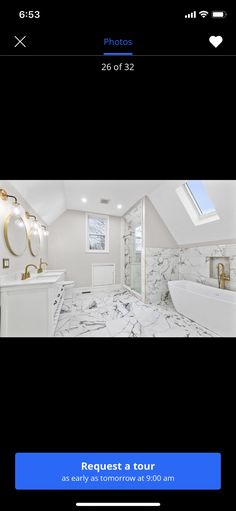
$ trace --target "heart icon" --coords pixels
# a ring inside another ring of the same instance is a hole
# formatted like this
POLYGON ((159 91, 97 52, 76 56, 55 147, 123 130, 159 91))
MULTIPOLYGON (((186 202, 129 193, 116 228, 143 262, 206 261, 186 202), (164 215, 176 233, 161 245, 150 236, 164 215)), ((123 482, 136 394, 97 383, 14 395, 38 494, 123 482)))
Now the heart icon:
POLYGON ((221 44, 223 40, 222 36, 211 36, 209 39, 210 43, 216 48, 221 44))

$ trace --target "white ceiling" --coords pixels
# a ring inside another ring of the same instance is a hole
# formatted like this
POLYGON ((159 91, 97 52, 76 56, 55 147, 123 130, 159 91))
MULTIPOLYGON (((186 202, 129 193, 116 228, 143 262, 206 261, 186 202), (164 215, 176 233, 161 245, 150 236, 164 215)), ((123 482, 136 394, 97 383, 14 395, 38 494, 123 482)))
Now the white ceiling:
POLYGON ((220 218, 218 221, 195 226, 187 212, 183 206, 176 192, 176 188, 185 182, 181 180, 172 180, 164 182, 148 196, 174 238, 179 245, 192 244, 225 240, 236 239, 236 180, 201 180, 204 184, 220 218))
POLYGON ((59 180, 11 180, 9 181, 38 214, 43 219, 46 224, 50 224, 66 210, 66 199, 64 189, 63 181, 59 180))
POLYGON ((46 180, 13 180, 9 181, 45 222, 48 226, 67 209, 96 212, 97 213, 122 216, 140 199, 146 195, 151 201, 165 224, 176 241, 180 245, 236 239, 236 180, 202 180, 205 185, 218 213, 220 220, 195 227, 176 193, 176 188, 182 184, 184 180, 46 180), (110 199, 110 203, 106 205, 100 204, 100 198, 110 199), (83 197, 87 197, 87 204, 80 202, 83 197), (117 204, 122 204, 122 210, 117 210, 117 204))
POLYGON ((61 181, 47 180, 10 180, 11 184, 16 188, 30 205, 34 208, 47 224, 51 223, 67 209, 86 211, 119 216, 123 216, 131 206, 145 195, 147 195, 163 181, 157 180, 65 180, 61 181), (102 198, 111 200, 108 205, 100 204, 102 198), (80 202, 83 197, 87 198, 87 203, 80 202), (117 209, 117 204, 122 204, 122 209, 117 209))

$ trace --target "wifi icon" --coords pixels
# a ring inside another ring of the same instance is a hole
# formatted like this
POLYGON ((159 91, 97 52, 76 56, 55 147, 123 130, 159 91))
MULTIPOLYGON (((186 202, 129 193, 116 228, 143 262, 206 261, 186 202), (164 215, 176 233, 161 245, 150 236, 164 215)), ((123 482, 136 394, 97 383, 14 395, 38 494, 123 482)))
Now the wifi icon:
POLYGON ((199 16, 200 14, 202 18, 205 18, 209 13, 210 12, 206 11, 203 10, 199 12, 199 16))

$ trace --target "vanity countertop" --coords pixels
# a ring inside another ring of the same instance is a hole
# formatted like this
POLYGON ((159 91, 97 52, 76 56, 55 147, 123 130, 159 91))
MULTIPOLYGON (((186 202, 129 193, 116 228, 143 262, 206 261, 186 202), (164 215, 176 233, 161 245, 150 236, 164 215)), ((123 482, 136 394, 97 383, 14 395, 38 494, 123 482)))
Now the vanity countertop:
POLYGON ((59 273, 54 276, 45 276, 35 277, 33 276, 28 279, 24 280, 12 280, 6 281, 0 285, 0 288, 3 289, 13 287, 19 287, 43 285, 44 284, 46 285, 55 284, 59 279, 60 281, 61 273, 59 275, 59 273))

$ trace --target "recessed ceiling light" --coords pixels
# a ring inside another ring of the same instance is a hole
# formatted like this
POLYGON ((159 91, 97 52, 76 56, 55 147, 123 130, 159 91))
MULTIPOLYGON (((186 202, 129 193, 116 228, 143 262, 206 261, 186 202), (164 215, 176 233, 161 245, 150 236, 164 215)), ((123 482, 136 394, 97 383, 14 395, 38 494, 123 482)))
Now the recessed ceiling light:
POLYGON ((88 202, 87 201, 87 198, 83 198, 80 200, 84 203, 88 202))
POLYGON ((117 207, 117 209, 122 209, 122 204, 118 204, 117 207))

